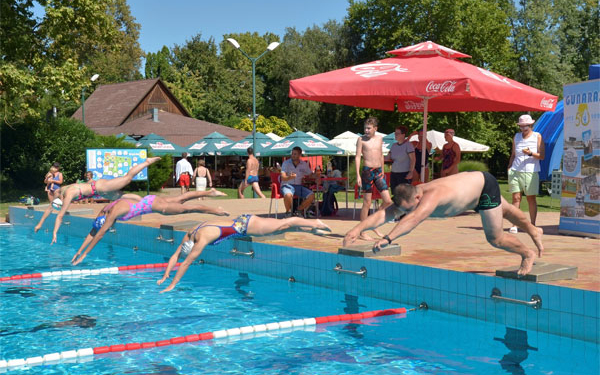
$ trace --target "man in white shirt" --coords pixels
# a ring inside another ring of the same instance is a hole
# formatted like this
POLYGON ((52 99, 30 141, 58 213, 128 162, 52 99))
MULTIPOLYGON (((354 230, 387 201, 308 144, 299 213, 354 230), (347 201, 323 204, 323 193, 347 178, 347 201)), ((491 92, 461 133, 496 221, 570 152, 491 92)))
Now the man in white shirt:
MULTIPOLYGON (((516 134, 513 140, 511 156, 509 162, 508 179, 510 192, 512 193, 512 203, 516 208, 520 208, 521 198, 522 191, 526 197, 529 207, 529 213, 532 225, 536 225, 537 205, 536 197, 539 192, 539 182, 540 160, 543 160, 545 156, 544 143, 541 134, 533 131, 533 125, 535 121, 528 115, 523 115, 519 117, 518 123, 521 132, 516 134)), ((509 229, 513 233, 517 233, 517 227, 514 226, 509 229)))
POLYGON ((291 158, 283 162, 282 166, 281 181, 281 189, 284 196, 284 204, 286 208, 286 212, 285 216, 288 217, 292 215, 293 197, 295 195, 303 199, 297 210, 299 216, 304 216, 304 211, 314 202, 314 193, 309 189, 302 185, 303 178, 307 176, 314 176, 308 164, 300 159, 303 150, 299 147, 294 147, 291 154, 291 158))
POLYGON ((193 173, 193 169, 191 165, 187 159, 188 154, 185 151, 182 155, 182 159, 176 163, 176 179, 177 183, 181 188, 181 194, 183 194, 189 190, 190 182, 190 177, 193 173))

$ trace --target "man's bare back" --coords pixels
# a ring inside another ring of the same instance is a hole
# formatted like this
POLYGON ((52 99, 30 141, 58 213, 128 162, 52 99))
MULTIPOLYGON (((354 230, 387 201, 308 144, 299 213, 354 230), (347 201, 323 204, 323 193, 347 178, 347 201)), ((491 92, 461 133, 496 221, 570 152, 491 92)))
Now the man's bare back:
POLYGON ((448 217, 455 216, 464 212, 475 208, 479 200, 484 184, 484 178, 482 173, 460 173, 443 178, 437 179, 425 184, 419 185, 423 190, 423 197, 420 202, 434 201, 437 206, 429 216, 434 217, 448 217))
POLYGON ((258 175, 259 163, 258 159, 253 155, 250 155, 248 159, 246 164, 247 176, 256 176, 258 175))

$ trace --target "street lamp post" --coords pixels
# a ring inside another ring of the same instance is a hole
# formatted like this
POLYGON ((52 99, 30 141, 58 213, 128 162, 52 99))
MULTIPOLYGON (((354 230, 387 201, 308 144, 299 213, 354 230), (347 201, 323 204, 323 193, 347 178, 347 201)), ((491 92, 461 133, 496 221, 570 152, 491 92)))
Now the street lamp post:
POLYGON ((252 80, 253 102, 252 110, 253 132, 252 130, 253 138, 253 149, 256 150, 256 98, 255 71, 256 61, 258 60, 268 52, 273 50, 278 47, 280 43, 276 42, 270 43, 265 51, 257 57, 251 57, 243 50, 241 48, 239 44, 236 40, 232 38, 226 39, 247 58, 251 61, 252 65, 252 80))
MULTIPOLYGON (((82 89, 81 97, 82 109, 82 121, 84 125, 85 123, 85 111, 84 107, 85 97, 85 91, 86 87, 84 86, 82 89)), ((94 74, 90 79, 91 82, 93 82, 98 79, 99 75, 100 74, 94 74)))

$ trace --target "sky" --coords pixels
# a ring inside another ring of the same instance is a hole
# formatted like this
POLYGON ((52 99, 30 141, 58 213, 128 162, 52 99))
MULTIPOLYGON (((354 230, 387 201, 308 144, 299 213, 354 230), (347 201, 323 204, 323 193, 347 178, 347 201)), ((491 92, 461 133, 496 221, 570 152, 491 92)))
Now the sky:
POLYGON ((260 35, 271 32, 283 37, 286 27, 295 27, 299 32, 314 25, 320 26, 331 19, 341 21, 347 12, 348 0, 169 0, 127 0, 132 14, 141 26, 139 42, 142 49, 146 52, 156 52, 165 45, 170 48, 176 44, 182 45, 200 32, 203 41, 212 36, 217 44, 221 43, 224 34, 233 33, 256 32, 260 35))

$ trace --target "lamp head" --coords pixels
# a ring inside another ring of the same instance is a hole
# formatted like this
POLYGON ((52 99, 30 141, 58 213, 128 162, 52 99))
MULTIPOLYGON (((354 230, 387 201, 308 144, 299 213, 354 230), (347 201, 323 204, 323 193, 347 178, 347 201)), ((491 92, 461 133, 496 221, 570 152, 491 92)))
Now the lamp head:
POLYGON ((280 43, 278 42, 273 42, 269 44, 267 48, 270 51, 272 51, 280 45, 280 43))
POLYGON ((99 78, 99 74, 95 74, 89 79, 93 82, 99 78))
POLYGON ((228 38, 227 41, 231 43, 236 49, 239 49, 240 47, 239 43, 234 39, 232 38, 228 38))

